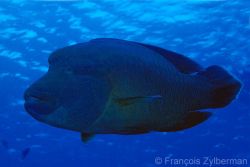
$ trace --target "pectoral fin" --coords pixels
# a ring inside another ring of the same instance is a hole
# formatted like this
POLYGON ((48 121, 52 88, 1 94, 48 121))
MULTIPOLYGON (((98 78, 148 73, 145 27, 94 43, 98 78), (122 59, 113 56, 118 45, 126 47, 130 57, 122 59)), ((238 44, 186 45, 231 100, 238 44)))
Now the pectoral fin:
POLYGON ((85 143, 86 143, 95 136, 93 135, 95 134, 85 133, 81 133, 81 140, 85 143))
POLYGON ((153 96, 138 96, 134 97, 120 98, 115 99, 118 104, 124 106, 133 104, 138 103, 150 103, 156 100, 158 100, 162 98, 163 97, 159 95, 155 95, 153 96))

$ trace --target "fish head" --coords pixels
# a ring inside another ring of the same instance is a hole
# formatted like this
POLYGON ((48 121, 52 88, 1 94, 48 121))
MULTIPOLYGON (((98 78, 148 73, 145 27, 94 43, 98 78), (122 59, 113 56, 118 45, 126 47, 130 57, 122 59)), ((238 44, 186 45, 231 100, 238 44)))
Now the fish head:
MULTIPOLYGON (((94 63, 87 62, 76 56, 67 52, 60 51, 52 54, 49 59, 49 69, 47 73, 34 83, 25 91, 24 96, 25 102, 24 107, 29 114, 36 119, 47 124, 58 127, 77 131, 81 131, 85 130, 100 116, 104 109, 109 97, 110 87, 108 82, 107 82, 94 63)), ((66 48, 69 49, 73 48, 66 48)))

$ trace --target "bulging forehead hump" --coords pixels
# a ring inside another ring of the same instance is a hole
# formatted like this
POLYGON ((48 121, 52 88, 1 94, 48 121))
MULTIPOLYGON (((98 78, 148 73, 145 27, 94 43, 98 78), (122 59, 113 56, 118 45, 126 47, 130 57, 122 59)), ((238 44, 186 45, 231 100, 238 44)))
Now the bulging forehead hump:
POLYGON ((101 73, 105 73, 111 62, 110 59, 112 59, 109 53, 108 52, 108 48, 100 43, 86 42, 87 43, 82 43, 62 48, 57 50, 51 54, 48 61, 50 65, 50 69, 60 69, 69 68, 73 70, 77 70, 77 73, 81 72, 91 72, 91 73, 100 71, 101 73))
POLYGON ((72 60, 73 57, 75 61, 78 58, 83 56, 87 51, 89 47, 88 46, 87 47, 88 43, 81 43, 79 44, 78 44, 61 48, 55 51, 50 55, 48 60, 50 64, 61 62, 63 61, 63 62, 67 61, 72 60))
POLYGON ((102 45, 94 43, 88 42, 84 42, 86 43, 81 43, 74 45, 62 48, 55 51, 50 55, 48 60, 49 64, 54 65, 58 65, 62 66, 67 65, 71 66, 78 65, 92 64, 96 62, 97 63, 103 60, 104 57, 102 56, 107 55, 107 50, 102 45))
POLYGON ((139 45, 129 42, 112 40, 108 40, 92 40, 91 41, 70 46, 59 49, 52 53, 49 58, 49 64, 54 64, 58 65, 62 67, 66 66, 70 66, 74 68, 78 68, 81 66, 90 66, 101 67, 105 66, 107 69, 107 66, 117 66, 123 62, 132 61, 136 60, 143 57, 139 55, 144 55, 149 56, 154 53, 150 51, 139 45))

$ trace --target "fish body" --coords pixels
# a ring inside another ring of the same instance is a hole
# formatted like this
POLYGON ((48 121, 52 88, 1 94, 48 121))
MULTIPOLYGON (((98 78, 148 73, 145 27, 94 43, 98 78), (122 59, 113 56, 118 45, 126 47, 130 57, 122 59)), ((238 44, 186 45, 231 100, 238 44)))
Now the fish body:
POLYGON ((241 87, 241 83, 224 69, 218 66, 212 66, 205 68, 188 58, 180 54, 151 45, 116 39, 100 38, 60 49, 52 53, 49 59, 49 70, 43 77, 29 87, 25 93, 25 108, 35 119, 57 127, 78 131, 82 133, 82 140, 87 139, 94 134, 135 134, 146 133, 150 131, 161 131, 168 132, 186 129, 194 126, 204 121, 210 117, 211 113, 197 111, 203 109, 224 107, 230 103, 237 95, 241 87))

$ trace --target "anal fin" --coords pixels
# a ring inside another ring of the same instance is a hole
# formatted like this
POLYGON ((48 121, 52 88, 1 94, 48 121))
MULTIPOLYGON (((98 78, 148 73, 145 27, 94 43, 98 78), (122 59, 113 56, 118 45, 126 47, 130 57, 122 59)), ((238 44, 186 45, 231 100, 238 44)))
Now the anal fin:
POLYGON ((191 128, 207 120, 212 114, 211 112, 207 112, 191 111, 193 112, 189 112, 189 114, 180 122, 175 125, 175 126, 167 128, 160 129, 159 131, 166 132, 174 132, 187 129, 190 128, 191 128))

